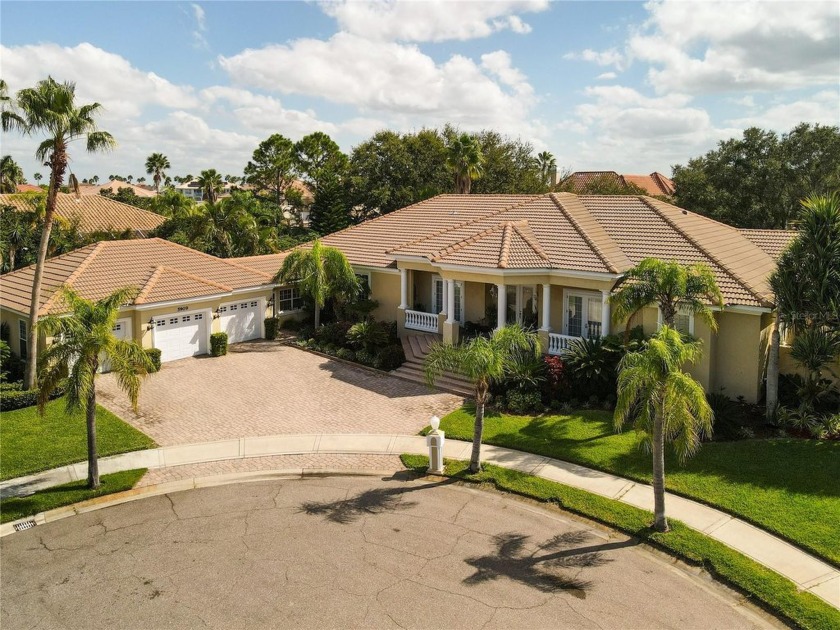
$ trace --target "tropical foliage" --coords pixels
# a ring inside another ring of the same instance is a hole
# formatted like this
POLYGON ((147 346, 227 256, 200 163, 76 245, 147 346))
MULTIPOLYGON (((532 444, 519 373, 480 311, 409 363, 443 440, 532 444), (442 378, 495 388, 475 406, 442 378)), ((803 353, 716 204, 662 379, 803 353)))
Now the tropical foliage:
POLYGON ((17 184, 25 183, 25 178, 21 168, 10 155, 4 155, 0 160, 0 193, 8 194, 17 192, 17 184))
POLYGON ((38 322, 37 329, 55 340, 44 352, 40 362, 39 410, 42 415, 51 393, 61 384, 65 382, 65 401, 68 414, 84 411, 86 417, 88 456, 88 487, 95 490, 99 485, 99 479, 96 434, 96 377, 100 370, 107 367, 116 376, 116 380, 136 410, 142 376, 154 370, 149 357, 140 345, 133 341, 118 339, 113 332, 121 306, 129 302, 136 295, 136 288, 121 289, 96 302, 81 298, 72 288, 64 287, 59 290, 60 303, 66 308, 66 314, 46 316, 38 322))
POLYGON ((152 175, 155 186, 155 191, 160 192, 160 184, 166 176, 165 171, 171 168, 171 165, 167 157, 161 153, 152 153, 147 159, 145 165, 146 173, 152 175))
POLYGON ((469 194, 473 180, 479 179, 484 171, 484 157, 477 139, 469 134, 464 133, 450 140, 447 146, 447 165, 454 175, 455 191, 460 194, 469 194))
POLYGON ((628 353, 621 361, 618 378, 618 398, 614 416, 615 429, 620 432, 629 421, 642 434, 644 443, 653 455, 654 528, 662 533, 668 530, 665 508, 665 442, 672 443, 680 460, 684 461, 696 452, 702 439, 711 435, 713 415, 702 386, 681 369, 685 364, 698 362, 702 355, 700 343, 693 341, 684 341, 679 332, 666 324, 639 351, 628 353))
POLYGON ((470 469, 473 473, 481 471, 480 453, 484 422, 485 407, 487 403, 492 380, 504 378, 506 371, 506 366, 518 356, 528 353, 538 358, 540 354, 540 342, 536 333, 514 324, 495 330, 490 337, 477 336, 460 345, 441 343, 433 345, 425 360, 425 377, 430 386, 448 372, 462 375, 471 381, 474 387, 475 409, 475 426, 470 464, 470 469))
POLYGON ((202 170, 196 182, 203 193, 203 199, 210 203, 214 203, 224 188, 224 182, 220 173, 215 169, 202 170))
MULTIPOLYGON (((55 211, 57 194, 63 182, 69 159, 68 148, 70 143, 84 139, 88 153, 111 149, 116 143, 110 133, 98 129, 95 118, 102 106, 98 103, 75 106, 75 84, 71 82, 58 83, 50 77, 41 81, 33 88, 19 90, 10 108, 4 105, 2 113, 2 130, 16 129, 25 135, 45 134, 46 138, 38 146, 35 153, 36 160, 50 166, 50 179, 42 231, 32 286, 30 321, 37 323, 44 262, 47 256, 55 211)), ((31 350, 27 359, 26 388, 31 389, 35 383, 37 354, 36 326, 30 326, 28 345, 31 350)), ((75 183, 75 179, 71 174, 71 183, 75 183)))

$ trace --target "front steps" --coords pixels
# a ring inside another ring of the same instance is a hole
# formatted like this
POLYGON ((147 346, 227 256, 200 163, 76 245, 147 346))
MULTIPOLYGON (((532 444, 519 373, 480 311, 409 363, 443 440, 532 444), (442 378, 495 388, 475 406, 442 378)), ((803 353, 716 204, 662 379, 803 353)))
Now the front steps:
MULTIPOLYGON (((420 333, 414 334, 406 333, 401 340, 406 358, 406 363, 390 373, 404 380, 425 384, 424 363, 432 344, 442 342, 441 335, 420 333)), ((470 398, 474 393, 474 389, 470 381, 458 375, 447 373, 436 380, 434 387, 470 398)))

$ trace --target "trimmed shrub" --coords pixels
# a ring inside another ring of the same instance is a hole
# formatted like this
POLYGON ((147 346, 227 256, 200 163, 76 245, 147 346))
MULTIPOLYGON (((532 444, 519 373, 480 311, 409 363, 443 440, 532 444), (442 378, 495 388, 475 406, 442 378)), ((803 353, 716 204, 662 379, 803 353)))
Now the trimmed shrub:
POLYGON ((212 333, 210 337, 211 353, 210 351, 211 356, 216 357, 227 355, 228 343, 228 336, 225 332, 212 333))
POLYGON ((322 346, 332 345, 342 347, 347 346, 347 332, 351 325, 349 322, 334 322, 322 325, 314 331, 314 337, 317 343, 322 346))
POLYGON ((269 340, 276 340, 278 332, 280 323, 276 317, 265 318, 264 324, 265 328, 265 338, 269 340))
POLYGON ((401 366, 405 360, 405 355, 402 346, 394 344, 386 347, 379 351, 376 357, 375 366, 380 369, 387 371, 393 370, 401 366))
POLYGON ((536 392, 530 392, 510 391, 507 396, 507 406, 508 410, 514 413, 521 414, 540 412, 544 410, 540 394, 536 392))
POLYGON ((294 331, 298 331, 303 328, 304 322, 294 317, 289 318, 285 319, 280 324, 280 328, 284 330, 294 331))
MULTIPOLYGON (((31 390, 9 389, 2 389, 0 392, 0 411, 11 411, 36 405, 37 403, 39 391, 36 389, 31 390)), ((62 386, 58 386, 50 395, 50 400, 63 396, 66 389, 62 386)))
POLYGON ((356 353, 352 350, 348 348, 341 348, 336 352, 336 356, 341 359, 354 362, 357 360, 356 353))
POLYGON ((310 340, 314 338, 315 334, 315 329, 312 325, 305 324, 300 327, 298 335, 300 339, 306 340, 310 340))
POLYGON ((369 366, 373 366, 375 362, 375 356, 368 352, 362 349, 356 352, 356 361, 361 364, 369 366))
POLYGON ((161 350, 156 348, 150 348, 144 349, 152 364, 153 368, 152 372, 154 373, 158 372, 161 368, 161 350))

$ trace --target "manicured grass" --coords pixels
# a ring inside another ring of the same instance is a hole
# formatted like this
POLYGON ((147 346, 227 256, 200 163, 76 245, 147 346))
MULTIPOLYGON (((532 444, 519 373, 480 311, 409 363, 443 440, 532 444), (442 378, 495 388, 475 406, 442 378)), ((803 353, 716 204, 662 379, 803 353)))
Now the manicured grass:
MULTIPOLYGON (((840 627, 840 612, 810 593, 798 591, 793 582, 722 544, 674 520, 670 520, 672 530, 666 534, 660 534, 651 529, 652 513, 574 488, 515 471, 485 464, 481 473, 473 475, 468 472, 468 462, 447 460, 445 474, 468 482, 489 483, 501 490, 555 504, 563 509, 589 518, 631 535, 694 564, 701 564, 714 575, 745 592, 770 610, 805 628, 818 630, 840 627)), ((403 454, 401 458, 405 466, 423 475, 428 467, 428 457, 403 454)))
MULTIPOLYGON (((0 479, 9 479, 72 463, 86 460, 87 454, 85 418, 83 414, 66 415, 63 398, 48 403, 43 417, 39 416, 36 407, 30 407, 0 414, 0 479)), ((100 457, 155 447, 154 441, 102 407, 97 407, 97 443, 100 457)))
MULTIPOLYGON (((669 490, 714 506, 750 521, 795 543, 836 564, 840 564, 840 442, 792 439, 756 439, 742 441, 705 443, 693 458, 681 465, 670 452, 666 465, 666 485, 669 490)), ((489 414, 485 423, 484 442, 577 463, 647 483, 651 480, 651 458, 639 446, 639 439, 633 429, 617 435, 613 429, 611 412, 586 410, 569 415, 523 416, 489 414)), ((472 440, 474 419, 471 409, 465 408, 447 415, 440 424, 448 437, 472 440)))
POLYGON ((148 470, 141 468, 100 476, 100 488, 93 490, 86 489, 86 480, 77 481, 43 490, 26 497, 16 497, 5 499, 0 502, 0 522, 4 523, 36 514, 45 511, 101 496, 131 489, 148 470))

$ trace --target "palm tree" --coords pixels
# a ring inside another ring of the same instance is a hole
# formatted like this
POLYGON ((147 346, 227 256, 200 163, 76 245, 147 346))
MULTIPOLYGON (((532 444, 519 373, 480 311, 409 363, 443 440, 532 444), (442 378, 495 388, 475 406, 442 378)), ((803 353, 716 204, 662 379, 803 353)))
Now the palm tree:
POLYGON ((166 176, 164 171, 171 168, 171 165, 167 157, 161 153, 152 153, 147 159, 145 165, 147 175, 148 174, 153 175, 153 178, 155 186, 155 191, 159 194, 160 183, 166 176))
POLYGON ((224 184, 221 175, 215 169, 203 170, 198 179, 198 183, 203 192, 204 199, 212 203, 216 201, 218 197, 218 193, 222 192, 224 184))
POLYGON ((792 350, 799 358, 798 362, 807 367, 811 379, 819 372, 810 366, 821 364, 822 343, 815 337, 826 336, 829 346, 839 341, 834 338, 840 316, 840 195, 834 194, 808 198, 802 202, 803 212, 798 235, 780 257, 776 269, 769 279, 776 297, 776 311, 768 355, 766 401, 766 412, 769 418, 775 413, 778 402, 780 327, 782 323, 795 333, 792 350))
POLYGON ((723 298, 710 268, 704 264, 682 265, 674 261, 663 261, 648 257, 626 272, 619 289, 610 296, 613 320, 617 323, 625 321, 625 343, 628 339, 633 316, 648 306, 657 305, 661 311, 663 323, 673 328, 676 315, 681 311, 701 317, 714 331, 718 325, 708 304, 723 307, 723 298))
POLYGON ((98 175, 94 175, 90 180, 93 184, 97 184, 99 180, 100 179, 98 175))
POLYGON ((36 172, 33 176, 34 180, 39 183, 43 177, 41 173, 40 172, 36 172))
POLYGON ((293 251, 286 257, 281 268, 272 280, 276 283, 295 283, 302 296, 312 302, 314 309, 314 324, 316 328, 320 325, 320 312, 329 298, 349 299, 358 294, 360 289, 359 282, 352 267, 343 253, 336 248, 325 246, 317 238, 309 249, 298 248, 293 251))
POLYGON ((40 226, 41 218, 37 203, 27 204, 27 209, 22 209, 12 206, 0 206, 0 249, 5 252, 4 258, 8 258, 8 266, 2 265, 7 271, 12 271, 17 268, 19 261, 17 256, 18 252, 31 245, 33 237, 40 226))
POLYGON ((666 441, 673 443, 678 457, 682 463, 697 451, 703 438, 712 435, 713 414, 701 385, 680 368, 687 363, 695 363, 702 357, 702 347, 698 341, 684 341, 679 331, 665 324, 639 351, 627 353, 619 365, 617 405, 614 414, 615 429, 620 432, 628 421, 632 420, 636 430, 644 435, 644 444, 653 454, 654 528, 661 533, 669 529, 665 511, 665 469, 664 454, 666 441))
POLYGON ((70 287, 62 287, 59 296, 67 310, 67 314, 46 316, 38 324, 38 328, 56 340, 44 351, 41 361, 41 382, 38 398, 39 411, 42 415, 50 395, 60 383, 66 380, 65 402, 68 413, 84 411, 86 416, 88 457, 88 487, 92 489, 100 487, 96 438, 96 398, 95 379, 100 368, 105 362, 116 376, 116 381, 128 396, 136 412, 142 376, 154 371, 149 357, 138 343, 116 338, 112 332, 121 306, 131 301, 136 294, 136 289, 130 287, 121 289, 96 302, 83 299, 70 287))
POLYGON ((47 254, 56 206, 57 195, 62 184, 68 163, 68 145, 75 140, 84 139, 88 153, 111 149, 116 143, 110 133, 98 130, 95 117, 102 109, 98 102, 77 107, 75 103, 75 84, 71 82, 58 83, 50 77, 37 83, 36 87, 20 90, 16 96, 14 110, 2 112, 2 130, 17 129, 26 135, 42 132, 48 136, 36 149, 35 158, 50 166, 50 179, 44 221, 32 286, 28 343, 30 351, 27 357, 25 389, 33 389, 36 380, 37 346, 36 326, 40 302, 43 267, 47 254))
POLYGON ((460 194, 469 194, 471 187, 472 180, 480 178, 483 173, 484 158, 477 138, 465 133, 453 139, 447 148, 447 165, 452 171, 454 175, 456 192, 460 194))
POLYGON ((425 360, 425 377, 431 387, 439 377, 448 372, 454 372, 466 376, 473 384, 475 392, 475 424, 470 469, 473 474, 481 471, 480 453, 483 430, 485 406, 488 398, 491 381, 502 378, 508 364, 524 354, 533 354, 536 358, 540 353, 540 343, 537 333, 523 329, 520 325, 512 324, 496 330, 490 337, 478 336, 461 345, 443 344, 434 344, 425 360))
POLYGON ((125 177, 125 181, 129 182, 127 183, 132 183, 133 179, 133 175, 129 174, 129 175, 125 177))
POLYGON ((0 160, 0 192, 5 193, 15 193, 17 190, 17 184, 25 182, 25 178, 21 168, 10 155, 4 155, 0 160))
POLYGON ((557 165, 555 157, 549 151, 542 151, 537 156, 537 163, 540 173, 541 178, 544 184, 549 186, 554 184, 554 182, 550 181, 550 175, 556 171, 557 165))

